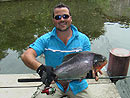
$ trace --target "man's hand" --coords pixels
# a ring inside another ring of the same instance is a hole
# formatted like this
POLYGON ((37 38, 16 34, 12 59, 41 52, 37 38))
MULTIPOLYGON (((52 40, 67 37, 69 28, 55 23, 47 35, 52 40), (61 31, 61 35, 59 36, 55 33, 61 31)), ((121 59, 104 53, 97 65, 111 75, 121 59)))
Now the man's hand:
POLYGON ((42 64, 37 70, 37 72, 40 76, 43 83, 48 87, 50 86, 51 82, 55 79, 56 75, 55 76, 53 67, 49 66, 45 66, 42 64))
POLYGON ((99 72, 102 76, 102 71, 100 69, 98 72, 95 70, 90 70, 86 77, 86 78, 90 79, 88 78, 95 78, 96 82, 97 81, 99 80, 98 73, 99 72))
POLYGON ((102 75, 103 74, 101 70, 100 69, 97 73, 96 70, 92 70, 93 77, 94 77, 97 82, 99 80, 98 73, 98 72, 102 75))

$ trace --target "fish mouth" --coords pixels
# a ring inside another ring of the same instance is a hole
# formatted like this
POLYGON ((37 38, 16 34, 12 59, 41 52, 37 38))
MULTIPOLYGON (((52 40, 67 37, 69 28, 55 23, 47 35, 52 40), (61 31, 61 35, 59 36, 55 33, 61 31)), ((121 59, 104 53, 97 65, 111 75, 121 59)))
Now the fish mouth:
POLYGON ((107 64, 107 60, 106 60, 100 65, 101 64, 97 65, 98 66, 94 68, 96 72, 98 72, 107 64))

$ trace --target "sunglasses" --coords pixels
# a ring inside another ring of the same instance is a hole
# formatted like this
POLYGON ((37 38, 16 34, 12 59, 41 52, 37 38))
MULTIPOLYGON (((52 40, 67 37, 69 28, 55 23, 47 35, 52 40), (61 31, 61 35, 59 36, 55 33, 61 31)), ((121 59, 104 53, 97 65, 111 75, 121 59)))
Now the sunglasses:
POLYGON ((63 19, 68 19, 70 16, 66 14, 62 15, 56 15, 54 18, 54 19, 59 20, 63 17, 63 19))

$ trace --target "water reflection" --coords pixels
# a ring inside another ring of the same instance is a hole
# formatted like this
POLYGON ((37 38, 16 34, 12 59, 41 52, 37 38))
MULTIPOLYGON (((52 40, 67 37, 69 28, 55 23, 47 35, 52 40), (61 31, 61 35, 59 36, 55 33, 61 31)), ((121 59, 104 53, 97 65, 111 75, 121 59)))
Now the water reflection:
MULTIPOLYGON (((53 0, 53 2, 50 0, 39 0, 35 1, 27 0, 17 1, 13 0, 10 2, 4 2, 0 3, 0 54, 0 60, 6 57, 9 53, 7 52, 8 50, 9 49, 18 53, 19 57, 23 51, 25 49, 26 49, 29 44, 33 42, 36 38, 49 31, 52 30, 53 26, 51 19, 52 15, 52 9, 57 3, 62 2, 70 6, 72 12, 73 24, 78 27, 79 30, 87 35, 90 39, 92 43, 93 44, 95 40, 101 38, 100 35, 104 36, 105 31, 104 27, 104 23, 109 21, 112 22, 117 22, 122 25, 120 26, 123 28, 129 28, 130 7, 130 5, 129 0, 110 0, 112 1, 106 0, 98 0, 97 2, 94 0, 82 0, 82 2, 79 0, 53 0)), ((8 60, 7 58, 7 62, 11 62, 8 60)), ((101 49, 102 51, 101 47, 99 50, 101 49)))

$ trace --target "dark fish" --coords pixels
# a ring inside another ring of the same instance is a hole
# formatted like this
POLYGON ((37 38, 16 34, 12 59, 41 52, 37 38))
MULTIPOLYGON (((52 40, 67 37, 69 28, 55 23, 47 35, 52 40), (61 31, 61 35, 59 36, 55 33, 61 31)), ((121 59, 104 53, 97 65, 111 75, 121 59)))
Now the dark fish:
POLYGON ((89 71, 93 69, 96 70, 97 73, 101 68, 107 64, 107 62, 106 57, 103 56, 99 54, 92 52, 85 51, 83 52, 82 52, 70 54, 64 57, 63 63, 55 69, 55 74, 56 74, 58 79, 62 79, 77 78, 85 77, 89 71))

